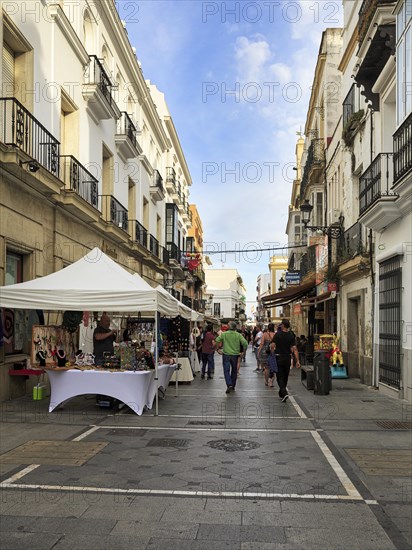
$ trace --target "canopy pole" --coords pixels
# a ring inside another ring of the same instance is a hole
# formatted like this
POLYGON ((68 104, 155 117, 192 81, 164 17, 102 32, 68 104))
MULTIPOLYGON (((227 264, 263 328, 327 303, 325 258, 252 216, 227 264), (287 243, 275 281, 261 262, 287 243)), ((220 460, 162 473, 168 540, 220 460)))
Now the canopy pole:
POLYGON ((158 403, 159 399, 158 392, 159 388, 158 387, 158 317, 159 313, 157 312, 156 311, 155 318, 155 326, 154 324, 155 332, 155 355, 154 353, 155 359, 155 377, 156 393, 156 397, 155 416, 158 416, 158 403))
POLYGON ((179 369, 178 360, 179 354, 177 350, 176 355, 176 367, 175 374, 176 372, 175 385, 175 397, 179 396, 178 395, 178 377, 179 369))

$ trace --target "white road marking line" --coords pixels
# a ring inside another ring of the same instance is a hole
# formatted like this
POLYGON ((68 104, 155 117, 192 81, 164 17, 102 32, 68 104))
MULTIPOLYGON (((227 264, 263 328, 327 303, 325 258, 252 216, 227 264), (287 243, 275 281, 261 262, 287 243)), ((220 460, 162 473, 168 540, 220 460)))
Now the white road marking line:
MULTIPOLYGON (((241 414, 237 415, 210 415, 206 413, 203 415, 182 415, 177 414, 163 415, 145 414, 144 416, 145 418, 150 417, 179 418, 191 418, 214 419, 221 419, 222 421, 230 419, 255 420, 273 420, 271 419, 299 420, 299 417, 293 416, 245 416, 241 414)), ((304 417, 306 419, 308 418, 304 417)))
POLYGON ((336 459, 332 452, 323 440, 318 432, 312 430, 311 433, 314 439, 337 476, 345 489, 349 497, 358 499, 362 499, 360 494, 355 487, 336 459))
POLYGON ((13 475, 9 478, 0 483, 0 487, 7 486, 8 486, 26 475, 39 467, 41 465, 36 464, 32 464, 21 470, 13 475))
POLYGON ((98 430, 99 428, 96 426, 94 426, 87 431, 77 437, 71 440, 74 441, 80 441, 92 433, 98 430))
POLYGON ((377 500, 366 500, 366 498, 364 502, 369 505, 377 505, 379 504, 377 500))
POLYGON ((221 491, 197 491, 146 489, 128 489, 97 487, 79 486, 50 485, 30 484, 6 484, 3 481, 2 487, 13 489, 22 489, 33 490, 78 492, 103 493, 113 494, 140 495, 184 496, 209 497, 256 499, 279 499, 283 500, 287 499, 318 500, 363 500, 361 496, 352 497, 348 495, 295 494, 291 493, 280 493, 221 491))
POLYGON ((301 408, 298 404, 293 396, 289 396, 289 401, 291 402, 293 406, 300 418, 305 419, 307 419, 308 418, 301 408))
POLYGON ((254 428, 240 428, 236 427, 226 428, 213 427, 209 428, 187 427, 168 427, 146 426, 126 426, 104 425, 105 424, 97 426, 100 429, 144 429, 148 430, 191 431, 226 431, 253 432, 284 432, 311 433, 312 429, 288 429, 254 428))

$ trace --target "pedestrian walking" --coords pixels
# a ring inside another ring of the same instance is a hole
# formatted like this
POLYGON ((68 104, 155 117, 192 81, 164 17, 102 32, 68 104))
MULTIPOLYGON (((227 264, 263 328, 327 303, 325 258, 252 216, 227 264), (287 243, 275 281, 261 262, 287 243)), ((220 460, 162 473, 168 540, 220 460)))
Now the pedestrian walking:
POLYGON ((257 331, 253 341, 253 350, 255 354, 257 363, 257 368, 256 366, 255 372, 262 372, 262 370, 260 367, 260 363, 258 355, 258 351, 261 339, 263 335, 262 326, 258 324, 256 327, 257 331))
POLYGON ((274 327, 274 323, 269 323, 267 331, 263 333, 258 350, 258 356, 261 368, 264 370, 265 384, 266 386, 273 387, 273 376, 270 376, 270 373, 268 359, 270 351, 269 347, 275 335, 274 327))
POLYGON ((202 362, 201 379, 205 379, 206 372, 206 364, 207 366, 207 379, 213 379, 214 373, 214 368, 215 338, 212 325, 207 325, 203 340, 201 349, 202 353, 202 362))
POLYGON ((300 368, 299 356, 297 349, 295 336, 290 331, 290 323, 288 319, 283 319, 280 326, 282 330, 274 335, 273 340, 278 369, 276 376, 279 389, 279 396, 284 403, 289 398, 287 387, 288 379, 291 366, 291 356, 294 355, 296 362, 296 367, 300 368))
POLYGON ((235 330, 237 327, 236 322, 232 321, 229 324, 229 329, 216 338, 216 344, 223 343, 223 367, 226 384, 227 386, 226 393, 229 393, 234 390, 236 386, 238 358, 241 352, 241 345, 247 348, 247 342, 243 336, 235 330))

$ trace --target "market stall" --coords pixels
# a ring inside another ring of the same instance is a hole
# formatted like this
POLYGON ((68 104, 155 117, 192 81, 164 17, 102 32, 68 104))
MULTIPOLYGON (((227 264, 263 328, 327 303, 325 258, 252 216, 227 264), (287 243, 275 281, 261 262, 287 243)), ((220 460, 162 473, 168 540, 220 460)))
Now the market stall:
MULTIPOLYGON (((158 314, 174 317, 180 311, 171 295, 153 288, 139 276, 131 274, 107 256, 99 248, 95 248, 83 258, 63 269, 50 275, 26 282, 0 288, 0 307, 7 308, 30 309, 53 311, 78 311, 132 312, 154 317, 154 335, 155 343, 154 350, 155 380, 158 380, 158 314)), ((107 381, 113 373, 100 370, 89 373, 76 369, 65 378, 72 380, 74 385, 80 385, 77 389, 72 388, 69 392, 77 391, 76 395, 99 392, 96 386, 101 385, 107 389, 107 381), (90 383, 85 388, 83 374, 90 374, 90 383)), ((139 376, 140 372, 130 371, 120 378, 122 384, 129 385, 131 380, 136 380, 134 386, 142 384, 136 381, 151 377, 139 376)), ((50 380, 59 380, 52 373, 50 380)), ((156 397, 156 414, 159 401, 156 397)), ((56 384, 56 393, 60 391, 56 384)), ((54 390, 52 384, 52 395, 54 390)))

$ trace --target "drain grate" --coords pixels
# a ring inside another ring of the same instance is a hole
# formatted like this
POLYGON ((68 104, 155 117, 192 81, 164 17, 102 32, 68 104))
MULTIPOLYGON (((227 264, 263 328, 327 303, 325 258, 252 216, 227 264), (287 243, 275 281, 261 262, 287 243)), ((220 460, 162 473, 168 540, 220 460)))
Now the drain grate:
POLYGON ((190 440, 186 439, 153 439, 148 442, 146 446, 149 447, 174 447, 183 448, 188 446, 190 440))
POLYGON ((377 421, 376 424, 381 427, 385 429, 392 430, 411 430, 412 428, 412 422, 406 421, 397 421, 387 420, 383 420, 381 421, 377 421))
POLYGON ((221 426, 225 424, 223 421, 190 421, 185 425, 190 426, 188 425, 197 426, 221 426))
POLYGON ((370 403, 375 402, 375 400, 371 399, 365 399, 360 401, 363 401, 361 402, 370 403))
POLYGON ((260 444, 252 441, 236 439, 225 439, 221 440, 216 440, 207 442, 206 444, 211 447, 215 449, 222 450, 227 452, 244 451, 248 451, 260 447, 260 444))
POLYGON ((0 463, 25 464, 64 465, 65 466, 81 466, 103 449, 108 443, 102 442, 64 441, 58 440, 54 441, 32 440, 1 455, 0 456, 0 463))

